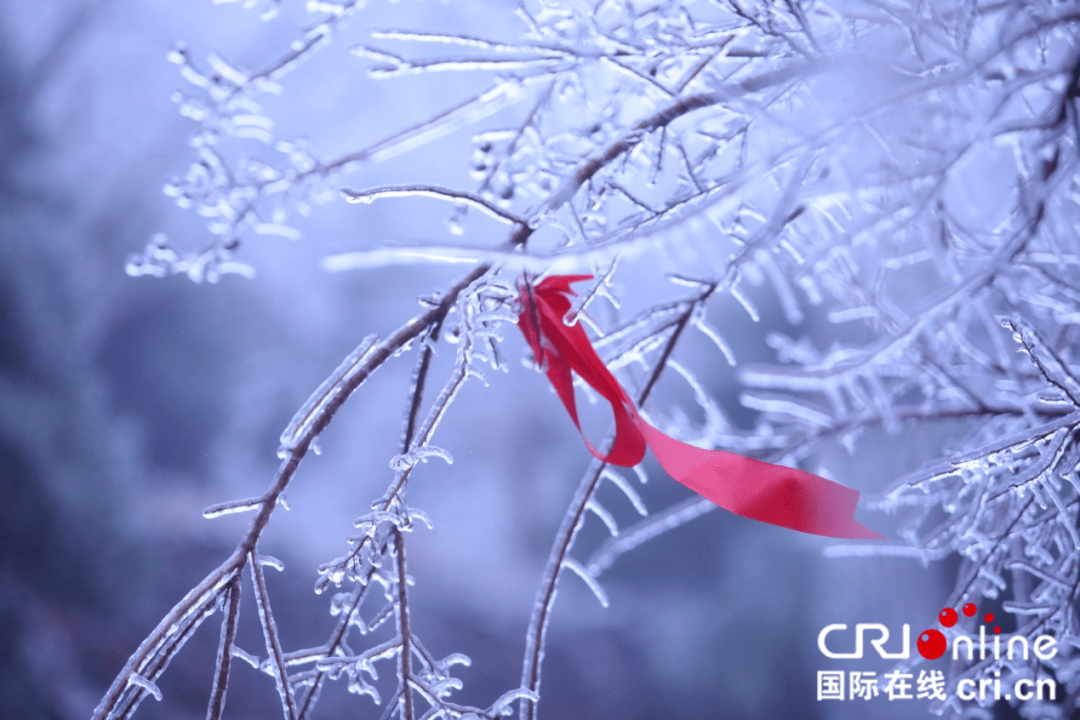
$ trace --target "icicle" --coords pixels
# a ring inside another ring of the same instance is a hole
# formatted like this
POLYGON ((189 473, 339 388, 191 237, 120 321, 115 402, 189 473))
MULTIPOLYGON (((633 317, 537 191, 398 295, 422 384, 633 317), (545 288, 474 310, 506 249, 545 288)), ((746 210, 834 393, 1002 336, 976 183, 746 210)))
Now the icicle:
POLYGON ((351 677, 347 687, 348 692, 358 695, 369 695, 377 706, 381 704, 381 696, 377 689, 365 681, 358 674, 351 677))
POLYGON ((427 462, 428 458, 436 457, 443 460, 448 464, 452 465, 454 461, 452 456, 447 450, 431 445, 426 445, 410 451, 407 453, 393 457, 389 464, 391 469, 397 472, 402 472, 411 468, 421 462, 427 462))
POLYGON ((616 309, 620 308, 621 304, 611 291, 608 285, 616 270, 620 256, 616 254, 608 269, 597 281, 589 291, 578 296, 573 299, 570 310, 563 316, 563 323, 568 326, 573 326, 582 318, 601 336, 604 334, 601 328, 587 315, 587 308, 596 297, 604 297, 616 309))
POLYGON ((587 502, 585 507, 596 515, 604 524, 612 536, 618 536, 619 532, 618 526, 613 516, 601 505, 594 498, 590 498, 587 502))
POLYGON ((142 675, 133 672, 128 679, 128 686, 133 685, 141 688, 153 696, 155 700, 160 701, 163 699, 162 692, 156 684, 142 675))
POLYGON ((826 428, 832 426, 832 418, 825 413, 802 403, 783 398, 765 397, 748 393, 742 393, 739 397, 740 403, 745 407, 762 412, 789 416, 815 426, 826 428))
POLYGON ((389 523, 399 528, 402 523, 402 517, 397 513, 392 511, 380 510, 376 510, 357 518, 354 522, 354 526, 359 528, 364 527, 369 528, 370 535, 380 523, 389 523))
POLYGON ((260 670, 261 664, 257 656, 251 654, 243 650, 234 644, 231 649, 231 655, 248 663, 253 669, 260 670))
POLYGON ((1073 550, 1080 550, 1080 538, 1077 533, 1073 519, 1067 509, 1065 504, 1057 490, 1048 479, 1042 485, 1044 490, 1058 510, 1058 518, 1061 524, 1068 534, 1073 545, 1073 550))
POLYGON ((724 356, 729 366, 736 367, 736 360, 734 352, 731 347, 715 328, 707 321, 703 307, 702 311, 695 313, 693 320, 694 327, 712 341, 724 356))
POLYGON ((426 512, 418 508, 409 507, 407 512, 409 521, 407 524, 403 524, 401 529, 407 531, 412 529, 413 525, 412 520, 418 520, 426 526, 428 530, 432 530, 434 527, 433 523, 426 512))
POLYGON ((636 476, 639 482, 643 485, 648 484, 648 476, 646 472, 640 464, 633 467, 632 469, 636 476))
POLYGON ((756 308, 749 298, 737 284, 733 284, 729 289, 731 296, 739 302, 752 320, 755 322, 760 322, 760 317, 756 308))
POLYGON ((697 291, 701 291, 712 286, 711 282, 704 280, 697 279, 674 273, 668 273, 667 278, 674 284, 693 289, 697 291))
MULTIPOLYGON (((629 500, 639 514, 644 517, 648 515, 647 509, 641 497, 637 492, 622 475, 612 470, 610 466, 606 465, 601 473, 601 477, 608 480, 618 487, 629 500)), ((614 535, 618 533, 611 533, 614 535)))
POLYGON ((805 293, 809 302, 813 305, 820 305, 824 299, 822 294, 816 283, 813 275, 803 275, 798 279, 798 283, 805 293))
POLYGON ((346 8, 339 3, 329 2, 325 0, 307 0, 306 9, 309 13, 315 14, 320 13, 332 16, 332 17, 339 18, 343 16, 346 8))
POLYGON ((594 594, 602 607, 607 608, 609 605, 609 600, 607 595, 597 580, 579 563, 571 558, 565 558, 562 563, 562 567, 571 570, 583 580, 594 594))
POLYGON ((436 663, 435 664, 439 670, 444 672, 450 668, 459 665, 469 668, 472 664, 472 660, 469 656, 462 653, 452 653, 436 663))
POLYGON ((261 508, 264 502, 264 498, 248 498, 243 500, 231 501, 217 504, 206 507, 202 512, 204 519, 213 519, 227 515, 251 511, 261 508))
POLYGON ((869 557, 901 557, 921 559, 927 555, 927 551, 918 547, 877 545, 845 544, 825 546, 822 551, 822 555, 826 558, 869 557))
POLYGON ((755 260, 763 269, 777 293, 786 319, 790 324, 795 325, 801 324, 803 315, 796 298, 786 277, 777 265, 771 253, 763 250, 755 254, 755 260))
POLYGON ((668 367, 677 372, 690 386, 694 393, 695 399, 704 412, 706 424, 704 431, 705 437, 710 437, 719 432, 730 432, 731 425, 728 419, 721 409, 707 393, 705 389, 693 374, 679 362, 668 359, 668 367))
MULTIPOLYGON (((998 590, 1003 591, 1007 589, 1008 585, 1004 578, 999 574, 985 565, 979 569, 978 576, 984 578, 994 585, 998 590)), ((985 592, 987 596, 993 597, 989 592, 985 592)))
MULTIPOLYGON (((527 700, 534 703, 539 701, 539 694, 525 688, 518 688, 505 693, 496 700, 484 714, 485 717, 495 718, 505 715, 513 702, 520 700, 527 700)), ((463 715, 462 720, 466 720, 463 715)))

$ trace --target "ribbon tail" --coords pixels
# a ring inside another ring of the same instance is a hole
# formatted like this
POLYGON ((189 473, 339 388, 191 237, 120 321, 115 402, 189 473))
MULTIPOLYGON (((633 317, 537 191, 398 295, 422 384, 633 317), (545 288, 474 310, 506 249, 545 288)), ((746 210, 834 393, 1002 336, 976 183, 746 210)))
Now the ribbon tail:
POLYGON ((740 516, 808 533, 831 537, 857 539, 886 539, 879 534, 861 524, 853 517, 860 496, 858 491, 804 471, 772 464, 723 451, 704 450, 672 438, 653 427, 638 416, 638 424, 649 446, 666 472, 679 482, 723 508, 740 516))
POLYGON ((639 424, 636 420, 636 410, 629 406, 618 396, 612 397, 610 393, 601 393, 610 404, 614 415, 616 431, 610 452, 605 454, 596 448, 585 435, 581 425, 577 410, 570 364, 562 353, 550 352, 548 358, 549 365, 548 377, 581 436, 590 454, 602 461, 623 467, 632 467, 641 462, 645 455, 646 443, 639 424))

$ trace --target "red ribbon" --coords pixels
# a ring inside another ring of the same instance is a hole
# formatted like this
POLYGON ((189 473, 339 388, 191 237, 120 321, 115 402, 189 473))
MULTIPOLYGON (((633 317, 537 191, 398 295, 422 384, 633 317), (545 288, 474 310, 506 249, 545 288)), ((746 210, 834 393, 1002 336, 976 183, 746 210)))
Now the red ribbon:
POLYGON ((602 461, 628 468, 642 461, 647 445, 671 477, 723 508, 741 516, 813 534, 841 538, 866 539, 886 539, 853 519, 860 492, 804 471, 760 461, 724 451, 705 450, 680 441, 660 432, 641 417, 633 401, 600 359, 580 323, 569 326, 562 321, 571 307, 571 284, 592 278, 588 275, 549 276, 533 288, 524 287, 519 298, 519 328, 576 426, 581 431, 571 375, 575 372, 611 404, 617 429, 610 453, 601 453, 581 434, 591 454, 602 461))

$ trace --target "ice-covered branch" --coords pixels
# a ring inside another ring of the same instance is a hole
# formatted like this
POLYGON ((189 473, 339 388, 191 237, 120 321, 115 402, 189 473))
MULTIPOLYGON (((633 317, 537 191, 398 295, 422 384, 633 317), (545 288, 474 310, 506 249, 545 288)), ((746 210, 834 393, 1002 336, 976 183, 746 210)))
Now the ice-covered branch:
POLYGON ((122 709, 118 707, 121 700, 128 692, 131 676, 155 678, 200 623, 213 612, 227 585, 233 582, 246 565, 271 517, 278 500, 285 491, 314 441, 330 422, 347 399, 374 371, 410 342, 442 322, 462 291, 482 276, 488 269, 483 267, 475 270, 447 291, 436 305, 420 316, 411 320, 366 355, 364 361, 349 374, 334 373, 340 384, 333 395, 305 425, 305 429, 295 439, 295 444, 288 449, 271 486, 261 501, 258 512, 246 536, 230 559, 206 578, 172 609, 131 658, 95 711, 95 719, 128 718, 145 692, 137 687, 122 709))
MULTIPOLYGON (((570 553, 596 490, 604 475, 606 464, 594 459, 578 487, 561 524, 549 556, 541 585, 535 602, 526 637, 526 648, 521 686, 540 696, 541 669, 548 627, 561 572, 572 560, 570 553)), ((693 302, 689 302, 667 338, 636 400, 638 405, 644 404, 663 371, 681 336, 696 309, 696 304, 706 301, 717 286, 713 285, 706 288, 693 302)), ((522 700, 520 711, 522 720, 535 720, 538 702, 522 700)), ((578 564, 574 566, 584 578, 594 577, 589 570, 578 564)))
MULTIPOLYGON (((1050 0, 939 3, 930 8, 867 1, 857 8, 820 2, 590 3, 522 1, 517 35, 502 28, 373 30, 344 59, 412 97, 425 81, 446 104, 377 138, 319 151, 339 138, 278 139, 278 105, 262 98, 285 91, 293 70, 339 37, 363 2, 319 0, 306 5, 319 18, 287 48, 249 71, 215 53, 200 62, 181 47, 171 56, 192 88, 176 97, 183 114, 197 123, 191 166, 166 192, 207 218, 212 239, 185 253, 160 236, 128 264, 129 273, 213 280, 227 273, 253 274, 236 256, 248 233, 298 238, 289 216, 335 196, 363 204, 396 196, 441 200, 414 204, 444 215, 449 236, 469 236, 476 211, 506 226, 501 241, 430 237, 409 246, 394 240, 327 258, 324 268, 363 270, 404 262, 470 263, 475 267, 446 294, 423 299, 424 312, 383 339, 366 337, 301 407, 280 437, 281 465, 264 495, 206 507, 205 518, 249 511, 252 523, 232 556, 177 604, 128 662, 96 712, 97 718, 128 718, 143 698, 162 695, 158 681, 168 662, 211 612, 225 611, 207 717, 221 718, 232 657, 249 660, 276 678, 286 717, 310 718, 325 683, 345 677, 350 691, 383 701, 377 670, 397 664, 397 683, 385 700, 387 718, 495 718, 516 704, 523 720, 537 717, 544 650, 559 579, 569 569, 606 603, 599 576, 628 551, 712 509, 704 500, 687 501, 650 515, 635 486, 597 461, 584 475, 555 536, 530 618, 521 683, 484 710, 450 702, 460 683, 449 671, 463 656, 437 661, 417 635, 406 549, 408 531, 428 517, 406 500, 424 462, 453 456, 432 443, 470 380, 507 367, 500 334, 516 295, 512 275, 591 271, 600 278, 571 307, 569 324, 603 311, 613 316, 594 344, 613 371, 638 381, 640 401, 651 395, 666 368, 703 421, 643 407, 685 441, 784 463, 805 461, 824 448, 869 453, 881 435, 924 458, 918 435, 933 428, 935 459, 918 469, 882 467, 863 489, 885 488, 866 507, 896 514, 900 538, 880 552, 927 562, 954 554, 962 559, 951 602, 1006 596, 1021 633, 1052 632, 1064 643, 1079 645, 1073 610, 1080 582, 1079 307, 1078 193, 1080 11, 1050 0), (302 460, 349 397, 390 357, 417 348, 401 446, 391 460, 386 490, 358 520, 345 555, 321 566, 317 591, 352 583, 329 600, 336 621, 324 644, 291 652, 281 648, 256 547, 302 460), (437 141, 458 142, 460 167, 433 166, 435 156, 386 170, 367 190, 340 190, 332 184, 362 165, 394 160, 437 141), (251 571, 268 657, 253 658, 234 646, 242 573, 251 571), (626 275, 653 276, 661 266, 693 294, 672 302, 613 282, 626 275), (611 533, 583 563, 575 542, 590 513, 611 533), (740 366, 737 389, 715 387, 729 376, 701 369, 766 357, 761 337, 777 362, 740 366), (732 300, 757 326, 745 334, 723 314, 732 300), (435 347, 453 345, 453 367, 435 380, 435 347), (701 356, 672 356, 685 337, 703 339, 701 356), (737 396, 749 423, 728 421, 725 403, 737 396), (595 491, 606 479, 620 491, 613 502, 595 491), (625 523, 619 509, 644 516, 625 523), (432 176, 405 181, 419 168, 432 176)), ((1080 662, 1062 656, 1053 665, 1076 703, 1080 662)), ((977 662, 956 672, 972 678, 987 668, 977 662)), ((1035 671, 1014 662, 1005 674, 1035 671)), ((333 86, 345 98, 361 88, 333 86)), ((872 552, 862 545, 833 555, 872 552)), ((321 68, 320 84, 337 78, 321 68)))

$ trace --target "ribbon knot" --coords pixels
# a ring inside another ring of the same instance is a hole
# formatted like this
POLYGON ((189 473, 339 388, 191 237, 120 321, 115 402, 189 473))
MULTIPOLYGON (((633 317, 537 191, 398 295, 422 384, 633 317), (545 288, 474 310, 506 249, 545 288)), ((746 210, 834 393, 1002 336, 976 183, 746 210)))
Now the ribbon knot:
POLYGON ((839 538, 885 539, 853 518, 860 494, 857 490, 798 469, 773 464, 724 451, 702 449, 677 440, 656 429, 640 415, 634 402, 597 354, 580 323, 568 325, 563 320, 571 308, 572 284, 593 277, 589 275, 559 275, 547 277, 533 288, 524 287, 519 298, 519 328, 581 435, 590 453, 599 460, 623 467, 631 467, 642 461, 647 446, 666 472, 679 482, 723 508, 741 516, 813 534, 839 538), (617 428, 611 451, 604 455, 582 433, 573 386, 573 372, 577 374, 611 404, 617 428))

